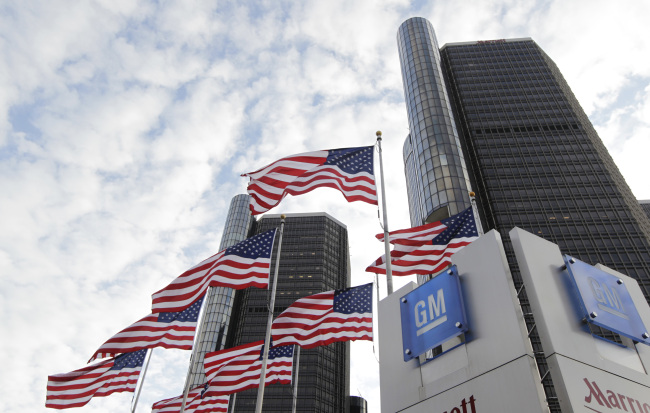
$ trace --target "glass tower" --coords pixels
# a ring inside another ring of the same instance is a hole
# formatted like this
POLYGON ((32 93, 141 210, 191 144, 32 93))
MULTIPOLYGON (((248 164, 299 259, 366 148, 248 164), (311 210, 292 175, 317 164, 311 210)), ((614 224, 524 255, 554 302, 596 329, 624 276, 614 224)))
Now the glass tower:
MULTIPOLYGON (((211 287, 208 292, 200 333, 197 343, 198 349, 188 377, 190 390, 205 383, 205 374, 203 364, 205 353, 225 349, 226 342, 233 306, 235 290, 227 287, 211 287)), ((219 252, 246 239, 252 227, 254 220, 249 209, 249 194, 240 194, 232 198, 222 236, 219 252)))
POLYGON ((367 413, 368 411, 367 401, 363 398, 359 396, 350 396, 350 413, 367 413))
MULTIPOLYGON (((431 64, 440 66, 472 187, 476 191, 478 211, 485 230, 495 229, 504 235, 516 226, 557 244, 563 252, 591 264, 601 263, 637 279, 646 298, 650 300, 650 223, 556 65, 533 40, 527 38, 446 44, 440 51, 440 59, 431 59, 431 64)), ((551 412, 560 412, 552 382, 532 317, 525 317, 551 412)), ((514 257, 514 252, 508 237, 503 236, 504 246, 516 287, 522 289, 522 282, 514 257)), ((405 27, 425 27, 433 31, 421 18, 407 20, 400 29, 398 44, 401 50, 407 42, 399 38, 406 33, 405 27)), ((411 169, 405 152, 407 186, 417 180, 408 173, 418 173, 416 168, 411 169)), ((524 288, 520 297, 523 313, 530 314, 524 288)), ((425 30, 408 29, 409 36, 420 37, 425 30)), ((412 87, 410 78, 404 77, 405 88, 412 87)), ((607 335, 604 331, 593 331, 594 334, 607 335)), ((420 169, 420 179, 424 179, 424 170, 420 169)), ((432 147, 440 144, 429 141, 432 147)))
MULTIPOLYGON (((347 227, 324 212, 303 214, 287 214, 282 243, 274 317, 278 315, 299 298, 325 291, 350 287, 350 269, 347 227)), ((297 411, 313 413, 336 413, 349 411, 349 343, 340 342, 311 349, 301 349, 299 362, 297 411)), ((270 290, 250 288, 236 292, 231 332, 228 337, 229 347, 265 339, 270 290)), ((265 387, 263 412, 291 412, 293 386, 273 384, 265 387)), ((238 393, 231 401, 236 412, 255 412, 257 388, 238 393)), ((264 215, 255 225, 254 234, 280 227, 280 215, 264 215)), ((276 266, 277 239, 270 266, 273 272, 276 266)))
POLYGON ((403 148, 411 224, 417 226, 443 219, 460 212, 470 206, 470 184, 440 63, 440 54, 434 30, 430 22, 422 18, 412 18, 403 23, 399 28, 397 38, 410 131, 403 148))

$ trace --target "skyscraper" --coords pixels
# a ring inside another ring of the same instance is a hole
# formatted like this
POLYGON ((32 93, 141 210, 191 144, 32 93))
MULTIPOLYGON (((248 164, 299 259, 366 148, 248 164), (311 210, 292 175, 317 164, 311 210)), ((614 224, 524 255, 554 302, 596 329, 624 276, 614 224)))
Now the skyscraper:
MULTIPOLYGON (((343 224, 325 213, 287 214, 282 244, 278 283, 274 313, 276 317, 299 298, 325 291, 350 287, 350 268, 347 229, 343 224)), ((348 411, 349 377, 349 343, 338 342, 325 346, 301 350, 298 371, 298 391, 297 412, 328 412, 335 413, 348 411)), ((267 323, 269 296, 269 290, 250 288, 236 292, 231 329, 228 336, 229 347, 264 339, 267 323)), ((264 412, 286 412, 292 409, 292 385, 271 385, 266 387, 264 395, 264 412)), ((237 394, 234 404, 236 413, 255 411, 257 389, 252 389, 237 394)), ((255 225, 253 232, 257 234, 280 226, 280 215, 264 215, 255 225)), ((277 240, 271 263, 272 272, 275 267, 277 248, 277 240)))
MULTIPOLYGON (((650 223, 556 65, 532 39, 505 39, 446 44, 438 52, 433 27, 424 18, 412 18, 402 24, 397 35, 411 132, 403 147, 412 225, 419 225, 444 205, 440 195, 449 185, 424 186, 418 183, 441 178, 460 188, 465 178, 458 174, 447 177, 443 168, 437 173, 434 155, 445 138, 414 139, 424 126, 433 131, 447 129, 446 117, 431 113, 431 106, 440 107, 441 96, 447 95, 451 106, 450 115, 462 149, 455 162, 466 161, 469 182, 477 194, 477 207, 485 230, 495 229, 504 235, 516 226, 558 244, 562 251, 589 263, 601 263, 638 280, 646 299, 650 301, 650 223), (434 84, 446 92, 429 92, 434 84), (435 76, 436 70, 443 72, 443 77, 435 76), (423 203, 427 208, 415 214, 423 203)), ((559 411, 552 382, 552 374, 548 374, 540 342, 534 330, 534 319, 527 320, 540 372, 551 411, 559 411)), ((504 237, 504 246, 516 287, 521 289, 522 283, 509 239, 504 237)), ((520 296, 523 314, 530 313, 524 291, 520 296)), ((595 330, 593 334, 608 334, 595 330)), ((450 135, 446 141, 456 139, 450 135)))
POLYGON ((400 26, 397 38, 409 124, 410 133, 406 139, 403 150, 409 202, 411 225, 416 226, 436 221, 461 212, 470 205, 469 195, 470 185, 465 162, 453 115, 450 101, 443 77, 437 40, 431 23, 424 19, 414 17, 400 26))
MULTIPOLYGON (((233 307, 235 290, 227 287, 214 287, 209 289, 206 301, 202 324, 196 344, 198 348, 189 373, 188 380, 189 388, 192 389, 205 383, 205 374, 203 364, 205 353, 225 349, 233 307)), ((219 250, 221 251, 242 241, 247 238, 255 221, 249 209, 249 195, 241 194, 232 198, 225 223, 219 250)))

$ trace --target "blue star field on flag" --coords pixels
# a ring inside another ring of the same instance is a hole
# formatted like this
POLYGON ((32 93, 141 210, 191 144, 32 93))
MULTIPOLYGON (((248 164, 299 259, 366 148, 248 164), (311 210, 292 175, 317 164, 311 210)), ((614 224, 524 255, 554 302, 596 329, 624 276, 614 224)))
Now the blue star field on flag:
POLYGON ((330 150, 324 165, 336 165, 343 171, 349 174, 355 174, 361 172, 366 172, 372 175, 373 173, 373 167, 374 147, 358 147, 356 148, 352 148, 336 149, 330 150))
MULTIPOLYGON (((284 346, 271 347, 268 356, 268 360, 272 360, 278 357, 292 357, 293 353, 294 345, 288 345, 284 346)), ((263 360, 264 345, 260 352, 260 360, 263 360)))
POLYGON ((226 249, 225 255, 236 255, 241 257, 253 259, 260 257, 270 257, 273 245, 275 234, 275 230, 271 230, 256 236, 245 240, 233 246, 226 249))
POLYGON ((203 296, 189 307, 181 312, 165 312, 159 313, 158 320, 159 322, 170 323, 174 321, 183 322, 196 322, 200 313, 201 306, 203 302, 204 296, 203 296))
POLYGON ((111 368, 111 370, 121 370, 125 368, 131 368, 142 367, 146 353, 148 349, 143 349, 138 351, 130 353, 121 354, 115 358, 114 364, 111 368))
POLYGON ((452 238, 462 237, 466 238, 473 237, 478 237, 478 232, 474 217, 473 209, 470 207, 458 214, 446 219, 441 220, 441 223, 448 227, 444 231, 432 239, 432 245, 445 245, 449 244, 452 238))
POLYGON ((340 290, 335 290, 334 295, 333 311, 336 313, 346 314, 361 313, 372 313, 372 283, 358 287, 354 287, 340 290))

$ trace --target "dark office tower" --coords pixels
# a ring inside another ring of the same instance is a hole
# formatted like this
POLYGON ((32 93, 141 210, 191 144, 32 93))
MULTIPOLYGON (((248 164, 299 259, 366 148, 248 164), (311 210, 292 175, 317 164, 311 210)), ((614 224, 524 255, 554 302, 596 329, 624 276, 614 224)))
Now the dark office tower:
MULTIPOLYGON (((520 288, 522 284, 511 243, 506 234, 516 226, 559 245, 561 251, 591 264, 601 263, 637 279, 646 298, 650 300, 650 223, 556 65, 532 39, 511 39, 447 44, 440 51, 440 63, 468 170, 472 188, 476 191, 478 208, 485 231, 496 229, 502 234, 506 253, 516 287, 520 288)), ((560 412, 552 381, 532 319, 527 318, 530 336, 551 412, 560 412)), ((431 27, 420 19, 411 19, 403 24, 398 35, 400 50, 407 41, 401 39, 407 26, 431 27)), ((524 289, 520 298, 524 315, 530 313, 524 289)), ((405 158, 407 169, 407 184, 411 182, 408 169, 409 161, 405 158)), ((406 88, 411 87, 410 80, 405 78, 406 88)), ((418 31, 414 30, 410 36, 419 37, 418 31)), ((594 334, 608 334, 601 330, 594 334)))
POLYGON ((412 18, 403 23, 399 29, 397 38, 410 131, 403 148, 411 224, 415 226, 437 221, 460 212, 470 206, 470 184, 440 64, 440 55, 433 27, 425 18, 412 18))
MULTIPOLYGON (((610 155, 555 64, 532 39, 513 39, 444 45, 441 51, 442 63, 472 180, 476 192, 484 227, 506 233, 515 225, 559 245, 562 251, 590 263, 601 263, 639 280, 646 299, 650 298, 650 224, 610 155)), ((506 242, 506 252, 511 259, 514 253, 506 242)))
MULTIPOLYGON (((225 349, 227 335, 230 323, 235 290, 225 287, 214 287, 209 290, 206 302, 206 308, 204 312, 202 324, 200 328, 200 336, 197 341, 198 349, 188 378, 190 389, 205 384, 205 377, 203 362, 205 353, 225 349)), ((249 209, 249 195, 241 194, 232 198, 222 236, 219 251, 223 250, 247 238, 254 220, 249 209)))
MULTIPOLYGON (((285 223, 279 270, 279 276, 274 313, 275 318, 299 298, 325 291, 345 288, 350 285, 350 268, 347 229, 344 225, 325 213, 288 214, 285 223)), ((349 393, 349 343, 335 343, 311 349, 301 349, 299 365, 297 412, 337 413, 349 411, 346 403, 349 393)), ((269 290, 250 288, 236 293, 232 332, 229 336, 230 347, 264 339, 267 323, 269 299, 269 290)), ((273 384, 265 388, 263 412, 289 412, 292 407, 292 385, 273 384)), ((251 412, 255 410, 257 388, 236 394, 234 412, 251 412)), ((280 227, 281 220, 279 215, 264 215, 256 225, 255 234, 280 227)), ((275 269, 277 241, 271 263, 271 270, 275 269)))

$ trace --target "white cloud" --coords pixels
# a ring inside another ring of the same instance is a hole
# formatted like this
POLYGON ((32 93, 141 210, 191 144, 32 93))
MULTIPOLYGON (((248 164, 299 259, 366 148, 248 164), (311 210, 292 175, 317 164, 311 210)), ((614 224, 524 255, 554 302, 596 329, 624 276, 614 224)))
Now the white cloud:
POLYGON ((627 77, 634 75, 650 76, 650 63, 647 51, 650 47, 650 40, 640 25, 650 11, 650 7, 643 2, 628 2, 624 8, 606 1, 579 1, 568 4, 564 2, 554 2, 543 17, 537 23, 538 41, 558 64, 585 110, 590 115, 595 108, 611 104, 627 77))
POLYGON ((647 87, 637 94, 633 103, 627 106, 617 108, 609 113, 606 123, 597 126, 597 130, 604 143, 608 147, 613 158, 619 169, 626 179, 637 199, 650 199, 650 188, 647 184, 647 172, 638 167, 644 164, 645 155, 650 149, 650 142, 648 138, 650 131, 650 78, 647 87))

